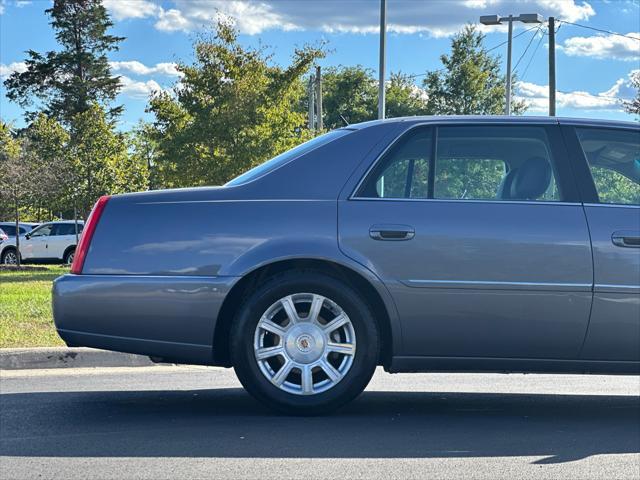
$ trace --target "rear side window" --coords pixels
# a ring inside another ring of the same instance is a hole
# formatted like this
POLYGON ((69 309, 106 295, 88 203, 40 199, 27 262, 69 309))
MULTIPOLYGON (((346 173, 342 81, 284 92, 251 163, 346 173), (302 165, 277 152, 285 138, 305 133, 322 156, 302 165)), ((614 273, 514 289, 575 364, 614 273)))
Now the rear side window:
POLYGON ((15 226, 11 225, 5 225, 7 226, 2 226, 2 230, 4 231, 6 235, 11 236, 15 236, 16 228, 15 226))
POLYGON ((308 141, 269 160, 257 166, 228 182, 225 186, 234 186, 243 184, 249 182, 267 174, 294 159, 343 136, 348 134, 353 130, 345 129, 337 129, 308 141))
POLYGON ((430 127, 419 127, 405 134, 385 155, 372 170, 356 196, 368 198, 420 198, 453 200, 522 201, 560 201, 561 195, 556 178, 556 169, 545 127, 498 125, 479 125, 475 126, 439 126, 436 132, 430 127))
MULTIPOLYGON (((52 235, 75 235, 75 224, 72 223, 68 224, 57 224, 54 229, 52 235)), ((78 233, 82 232, 82 225, 78 223, 78 233)))
POLYGON ((640 205, 640 130, 626 130, 587 128, 576 128, 577 135, 589 166, 598 195, 600 203, 632 205, 640 205))

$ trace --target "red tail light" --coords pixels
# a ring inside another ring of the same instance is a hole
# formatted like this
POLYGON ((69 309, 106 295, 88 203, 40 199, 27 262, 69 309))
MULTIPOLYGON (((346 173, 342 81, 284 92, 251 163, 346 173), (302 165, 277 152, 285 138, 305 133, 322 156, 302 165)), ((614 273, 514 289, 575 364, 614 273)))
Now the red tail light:
POLYGON ((91 212, 86 222, 78 245, 76 249, 73 262, 71 268, 71 273, 76 274, 81 274, 86 256, 88 250, 97 225, 110 196, 103 196, 99 198, 91 212))

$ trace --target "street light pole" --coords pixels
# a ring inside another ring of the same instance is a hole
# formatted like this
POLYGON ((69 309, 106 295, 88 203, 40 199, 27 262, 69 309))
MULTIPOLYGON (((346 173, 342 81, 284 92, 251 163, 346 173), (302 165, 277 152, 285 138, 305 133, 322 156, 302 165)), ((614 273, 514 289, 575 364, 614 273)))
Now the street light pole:
POLYGON ((508 22, 507 63, 506 79, 505 98, 505 115, 510 115, 511 111, 511 96, 512 84, 511 80, 512 54, 513 24, 514 21, 519 21, 525 23, 542 23, 543 20, 541 15, 537 14, 521 14, 518 16, 509 15, 508 17, 503 17, 496 15, 488 15, 480 17, 480 23, 484 25, 499 25, 508 22))
POLYGON ((379 87, 378 110, 378 119, 385 119, 385 78, 386 56, 386 0, 380 0, 380 29, 379 74, 379 87))
POLYGON ((513 22, 513 16, 509 14, 508 21, 508 36, 507 59, 507 72, 506 81, 505 104, 505 115, 509 116, 511 113, 511 82, 512 78, 511 74, 512 60, 512 44, 513 22))
POLYGON ((550 16, 548 20, 549 22, 549 74, 549 116, 556 116, 556 73, 555 50, 555 18, 550 16))

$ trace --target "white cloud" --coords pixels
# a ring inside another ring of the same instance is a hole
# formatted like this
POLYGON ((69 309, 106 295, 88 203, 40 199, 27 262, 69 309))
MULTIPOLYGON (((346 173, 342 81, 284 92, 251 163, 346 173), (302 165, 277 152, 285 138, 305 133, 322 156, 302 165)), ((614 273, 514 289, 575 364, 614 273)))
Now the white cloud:
POLYGON ((142 81, 137 81, 125 76, 121 76, 120 81, 122 85, 122 88, 120 93, 134 99, 147 100, 152 94, 160 92, 164 89, 154 80, 142 81))
POLYGON ((26 71, 27 69, 26 63, 22 62, 14 62, 8 65, 0 64, 0 79, 4 79, 8 77, 15 72, 19 72, 21 73, 26 71))
POLYGON ((33 2, 30 0, 16 0, 15 5, 19 8, 30 5, 33 2))
POLYGON ((587 37, 571 37, 563 42, 562 49, 568 56, 584 56, 602 59, 616 59, 630 61, 634 61, 640 59, 640 32, 630 32, 624 36, 614 35, 598 35, 587 37))
POLYGON ((135 75, 148 75, 159 74, 169 76, 181 77, 184 75, 176 69, 176 63, 166 62, 158 63, 154 66, 147 66, 138 61, 114 61, 109 63, 111 68, 116 72, 128 72, 135 75))
MULTIPOLYGON (((627 99, 633 96, 635 92, 630 82, 630 77, 640 70, 633 70, 628 74, 627 78, 621 78, 616 81, 613 86, 605 91, 595 94, 579 90, 568 92, 557 92, 556 96, 557 108, 568 108, 586 110, 599 110, 622 111, 621 99, 627 99)), ((528 82, 519 82, 517 88, 517 93, 516 98, 526 101, 529 106, 531 112, 546 112, 548 109, 548 85, 539 85, 528 82)))
POLYGON ((171 32, 174 31, 188 31, 193 29, 192 22, 182 15, 181 11, 175 9, 171 9, 166 11, 161 10, 158 16, 158 20, 155 24, 155 26, 158 30, 171 32))
POLYGON ((0 0, 0 15, 3 15, 5 11, 5 7, 6 3, 5 0, 0 0))
MULTIPOLYGON (((234 18, 240 31, 252 35, 268 30, 309 30, 369 34, 379 32, 379 5, 377 1, 350 1, 236 0, 173 0, 162 7, 147 0, 106 0, 106 4, 116 19, 152 17, 156 19, 155 28, 165 31, 192 31, 211 24, 221 15, 234 18)), ((424 33, 436 37, 447 36, 457 31, 468 22, 477 23, 480 15, 493 12, 500 14, 516 11, 535 11, 546 17, 553 15, 572 22, 588 19, 596 13, 588 2, 580 0, 461 0, 431 1, 405 0, 400 2, 389 2, 387 15, 389 32, 401 34, 424 33)))
POLYGON ((162 9, 160 6, 149 0, 103 0, 103 4, 109 11, 116 20, 121 20, 129 18, 141 18, 154 17, 158 15, 162 9))

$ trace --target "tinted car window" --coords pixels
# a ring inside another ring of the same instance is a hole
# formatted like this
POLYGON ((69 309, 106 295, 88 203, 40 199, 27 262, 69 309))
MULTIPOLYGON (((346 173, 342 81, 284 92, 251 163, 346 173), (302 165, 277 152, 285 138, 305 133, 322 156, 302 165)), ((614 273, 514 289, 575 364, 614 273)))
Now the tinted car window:
POLYGON ((266 174, 287 163, 297 157, 326 144, 351 132, 353 130, 343 129, 338 129, 317 137, 279 155, 255 167, 241 175, 235 178, 226 184, 228 186, 234 186, 249 182, 258 178, 266 174))
POLYGON ((2 228, 6 235, 11 236, 15 236, 16 228, 14 225, 3 225, 2 228))
POLYGON ((578 137, 589 166, 594 183, 601 203, 640 205, 640 131, 590 128, 576 128, 578 137))
POLYGON ((432 128, 417 128, 405 135, 395 144, 391 148, 377 164, 368 176, 357 196, 371 198, 428 198, 428 180, 432 147, 432 128))
POLYGON ((31 232, 31 237, 47 236, 51 234, 51 229, 52 231, 53 225, 48 224, 50 225, 44 225, 35 229, 31 232))
POLYGON ((452 199, 554 201, 560 200, 560 193, 557 187, 550 145, 544 127, 526 126, 460 126, 442 127, 438 129, 437 154, 435 163, 434 198, 452 199))
MULTIPOLYGON (((57 224, 53 230, 52 235, 75 235, 75 224, 71 223, 67 224, 57 224)), ((82 232, 82 225, 78 223, 78 233, 82 232)))

